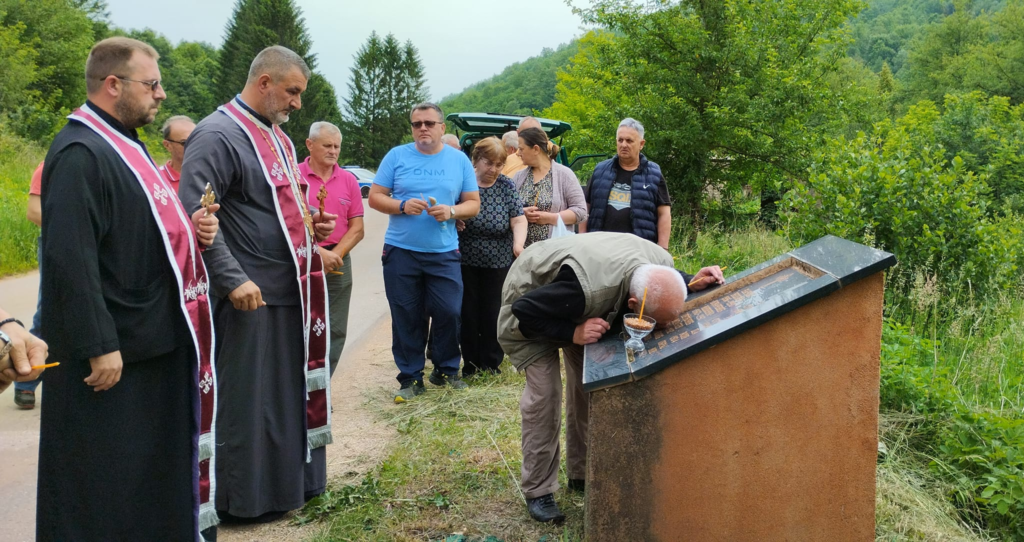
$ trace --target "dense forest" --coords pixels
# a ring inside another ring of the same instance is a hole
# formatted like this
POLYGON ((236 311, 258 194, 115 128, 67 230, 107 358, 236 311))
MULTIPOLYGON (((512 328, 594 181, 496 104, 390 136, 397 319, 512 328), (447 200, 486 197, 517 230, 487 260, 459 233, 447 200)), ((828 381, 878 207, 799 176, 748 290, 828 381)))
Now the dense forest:
POLYGON ((493 112, 510 114, 527 115, 547 108, 554 102, 558 71, 564 68, 578 52, 578 43, 574 40, 555 49, 544 49, 540 55, 508 66, 498 75, 475 84, 460 92, 443 98, 440 104, 445 112, 493 112))

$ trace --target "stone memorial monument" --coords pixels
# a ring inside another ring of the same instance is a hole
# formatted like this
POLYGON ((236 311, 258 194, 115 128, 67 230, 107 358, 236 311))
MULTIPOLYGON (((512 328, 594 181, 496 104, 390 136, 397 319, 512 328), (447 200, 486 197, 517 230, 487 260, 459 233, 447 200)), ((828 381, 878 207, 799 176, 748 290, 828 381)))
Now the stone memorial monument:
POLYGON ((635 355, 625 349, 622 335, 614 334, 585 348, 584 388, 591 393, 585 528, 588 541, 874 540, 875 476, 884 270, 896 263, 893 255, 835 237, 828 236, 729 278, 724 285, 691 296, 678 320, 644 338, 644 349, 635 355))

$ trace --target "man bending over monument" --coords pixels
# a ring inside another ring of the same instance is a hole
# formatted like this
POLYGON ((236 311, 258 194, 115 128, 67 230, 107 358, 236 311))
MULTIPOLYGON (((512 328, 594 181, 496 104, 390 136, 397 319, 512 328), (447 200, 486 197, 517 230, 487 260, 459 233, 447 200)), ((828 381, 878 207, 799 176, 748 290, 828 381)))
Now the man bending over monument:
POLYGON ((563 350, 566 366, 567 471, 570 489, 583 490, 585 482, 589 396, 584 392, 582 380, 583 345, 597 342, 611 327, 620 325, 623 314, 638 311, 646 288, 647 292, 645 311, 662 326, 679 317, 688 291, 697 291, 725 282, 719 266, 705 267, 693 276, 674 270, 672 256, 658 245, 631 234, 600 232, 548 240, 530 246, 513 264, 504 283, 502 304, 498 320, 498 340, 515 368, 526 373, 526 384, 521 400, 523 462, 521 486, 533 519, 543 522, 564 520, 552 494, 558 489, 559 443, 562 386, 558 350, 563 350))

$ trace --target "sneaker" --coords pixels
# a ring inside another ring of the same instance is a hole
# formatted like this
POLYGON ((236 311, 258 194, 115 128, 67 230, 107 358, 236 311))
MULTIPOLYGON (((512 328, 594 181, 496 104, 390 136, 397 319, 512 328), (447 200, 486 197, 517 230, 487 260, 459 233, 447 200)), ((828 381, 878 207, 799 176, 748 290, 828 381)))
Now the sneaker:
POLYGON ((422 381, 410 381, 403 383, 399 391, 395 394, 394 401, 397 405, 413 399, 414 397, 425 393, 425 388, 422 381))
POLYGON ((35 408, 35 399, 34 392, 29 390, 15 390, 14 401, 18 408, 22 410, 30 410, 35 408))
POLYGON ((552 522, 559 524, 565 520, 565 515, 560 511, 551 493, 537 498, 527 500, 529 514, 535 520, 543 523, 552 522))
POLYGON ((449 376, 445 375, 436 368, 430 373, 429 380, 432 384, 440 387, 447 386, 456 390, 466 389, 469 386, 457 375, 453 375, 449 376))

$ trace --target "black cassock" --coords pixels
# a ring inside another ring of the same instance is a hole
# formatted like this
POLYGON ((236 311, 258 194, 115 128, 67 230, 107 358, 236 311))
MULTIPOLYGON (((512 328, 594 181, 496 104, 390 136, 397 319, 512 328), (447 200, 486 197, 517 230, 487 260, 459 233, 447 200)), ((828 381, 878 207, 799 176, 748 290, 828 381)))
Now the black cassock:
MULTIPOLYGON (((130 169, 99 135, 77 122, 69 122, 56 138, 46 158, 42 181, 42 335, 50 346, 50 360, 62 364, 44 372, 45 396, 42 400, 36 531, 37 541, 195 540, 198 482, 194 469, 198 452, 198 395, 195 349, 180 304, 176 278, 146 196, 130 169), (120 382, 108 391, 96 392, 82 381, 91 373, 89 358, 120 350, 124 364, 120 382)), ((135 139, 135 134, 93 105, 110 126, 135 139)))

